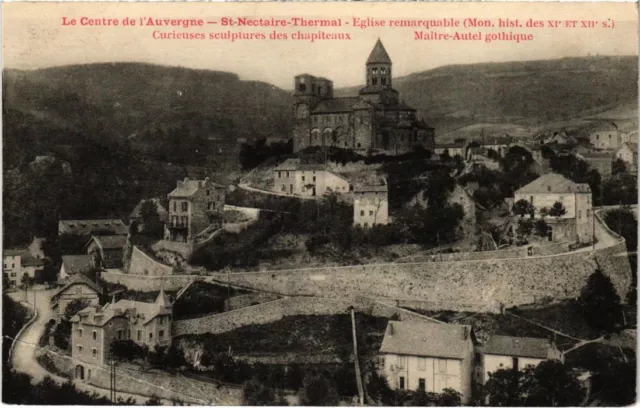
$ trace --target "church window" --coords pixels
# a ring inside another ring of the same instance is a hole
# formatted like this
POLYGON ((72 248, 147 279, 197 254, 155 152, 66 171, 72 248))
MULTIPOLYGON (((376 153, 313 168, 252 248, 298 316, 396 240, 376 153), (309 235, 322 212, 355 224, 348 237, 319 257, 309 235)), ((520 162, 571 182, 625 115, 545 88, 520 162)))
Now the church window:
POLYGON ((372 78, 372 85, 376 85, 377 83, 377 78, 372 78))
POLYGON ((358 142, 357 147, 360 148, 361 146, 360 142, 359 144, 358 142))
POLYGON ((318 118, 319 117, 315 116, 313 118, 313 123, 316 124, 318 123, 318 118))
POLYGON ((386 78, 381 78, 381 83, 382 85, 386 85, 386 78))
POLYGON ((348 146, 348 143, 346 142, 343 143, 345 144, 343 145, 348 146))
POLYGON ((386 70, 383 66, 381 69, 381 73, 384 74, 386 73, 386 70))
POLYGON ((301 92, 305 92, 306 90, 306 85, 304 83, 300 83, 298 86, 299 91, 301 92))
POLYGON ((360 215, 363 216, 364 216, 364 211, 362 211, 364 210, 360 211, 360 215))
POLYGON ((372 74, 376 74, 377 72, 377 68, 375 67, 373 68, 372 69, 372 74))

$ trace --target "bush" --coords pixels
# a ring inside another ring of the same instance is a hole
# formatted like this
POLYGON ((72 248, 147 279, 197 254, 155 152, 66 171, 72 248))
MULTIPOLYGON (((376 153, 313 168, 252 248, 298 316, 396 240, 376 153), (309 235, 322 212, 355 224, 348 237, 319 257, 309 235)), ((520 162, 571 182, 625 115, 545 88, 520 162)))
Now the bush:
POLYGON ((52 328, 55 326, 56 322, 54 319, 50 319, 45 325, 43 334, 40 338, 39 341, 39 345, 40 347, 44 347, 48 346, 52 328))
POLYGON ((299 393, 299 402, 301 406, 337 406, 339 401, 337 391, 335 385, 326 377, 319 373, 308 373, 303 380, 303 386, 299 393))
POLYGON ((56 326, 53 333, 53 337, 54 345, 60 349, 69 352, 71 351, 71 345, 70 340, 72 325, 69 321, 62 320, 56 326))
POLYGON ((137 344, 132 340, 128 339, 113 340, 110 346, 110 352, 113 357, 117 360, 124 361, 129 361, 138 360, 146 357, 149 351, 144 347, 137 344))
POLYGON ((594 329, 606 332, 610 332, 619 325, 622 317, 622 309, 620 303, 620 299, 610 279, 606 276, 598 269, 590 276, 586 285, 582 290, 579 300, 585 314, 585 318, 594 329))

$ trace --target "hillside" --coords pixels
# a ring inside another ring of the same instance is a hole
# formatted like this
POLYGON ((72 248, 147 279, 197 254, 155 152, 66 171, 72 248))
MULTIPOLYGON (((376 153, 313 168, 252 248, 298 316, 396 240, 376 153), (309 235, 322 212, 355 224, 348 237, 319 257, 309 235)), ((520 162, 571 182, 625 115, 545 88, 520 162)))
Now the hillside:
MULTIPOLYGON (((515 133, 527 134, 530 127, 538 127, 552 121, 566 121, 577 117, 590 116, 630 102, 634 103, 637 111, 638 85, 638 61, 636 56, 614 57, 595 57, 569 58, 553 60, 446 66, 394 79, 394 86, 400 93, 405 102, 413 106, 436 130, 437 138, 452 138, 459 135, 447 134, 464 126, 479 123, 506 129, 513 127, 525 127, 525 131, 518 129, 515 133)), ((340 96, 357 94, 358 87, 340 89, 336 91, 340 96)))
POLYGON ((5 70, 3 88, 5 143, 19 145, 25 136, 36 153, 44 154, 49 146, 59 144, 76 144, 81 137, 129 140, 133 147, 147 153, 158 144, 176 139, 182 144, 190 138, 208 152, 217 152, 220 145, 233 148, 238 137, 277 136, 290 134, 290 94, 267 83, 240 80, 235 74, 137 63, 107 63, 56 67, 31 71, 5 70))

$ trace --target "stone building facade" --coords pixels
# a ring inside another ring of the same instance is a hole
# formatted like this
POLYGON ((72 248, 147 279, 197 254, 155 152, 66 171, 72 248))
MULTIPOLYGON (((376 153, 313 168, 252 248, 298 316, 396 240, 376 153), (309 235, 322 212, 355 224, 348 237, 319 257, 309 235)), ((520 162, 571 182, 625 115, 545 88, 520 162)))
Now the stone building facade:
POLYGON ((322 196, 323 194, 333 192, 341 194, 350 192, 350 185, 349 181, 346 177, 329 170, 327 166, 320 164, 302 164, 299 159, 289 159, 274 169, 274 192, 306 196, 322 196))
POLYGON ((377 224, 389 224, 389 211, 388 188, 385 178, 372 174, 363 174, 359 179, 357 174, 350 175, 354 179, 353 188, 353 197, 354 225, 366 228, 371 227, 377 224))
POLYGON ((208 177, 203 180, 189 180, 189 178, 177 182, 177 187, 168 195, 169 201, 168 219, 165 225, 165 239, 170 241, 183 242, 193 242, 198 234, 211 227, 218 228, 222 225, 226 188, 222 185, 213 182, 208 177))
POLYGON ((333 82, 328 79, 307 74, 302 74, 295 77, 293 143, 295 152, 311 146, 330 146, 350 149, 364 153, 402 154, 419 145, 432 151, 435 143, 434 129, 416 118, 416 110, 406 104, 400 99, 398 91, 392 89, 392 60, 379 39, 366 62, 366 85, 359 92, 359 96, 335 98, 333 94, 333 82))

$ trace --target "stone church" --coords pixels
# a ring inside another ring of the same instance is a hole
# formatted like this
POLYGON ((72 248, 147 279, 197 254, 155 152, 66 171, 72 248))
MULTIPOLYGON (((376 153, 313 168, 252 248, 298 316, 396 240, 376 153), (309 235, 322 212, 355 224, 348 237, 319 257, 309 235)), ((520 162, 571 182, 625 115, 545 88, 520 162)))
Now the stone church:
POLYGON ((435 146, 434 129, 426 124, 422 119, 416 120, 416 110, 404 103, 399 97, 399 93, 392 86, 392 61, 379 38, 366 62, 366 84, 356 97, 333 98, 333 84, 331 80, 306 74, 295 76, 294 109, 295 121, 293 139, 294 151, 299 151, 310 146, 330 146, 350 149, 366 154, 400 154, 408 152, 418 145, 433 151, 435 146))

